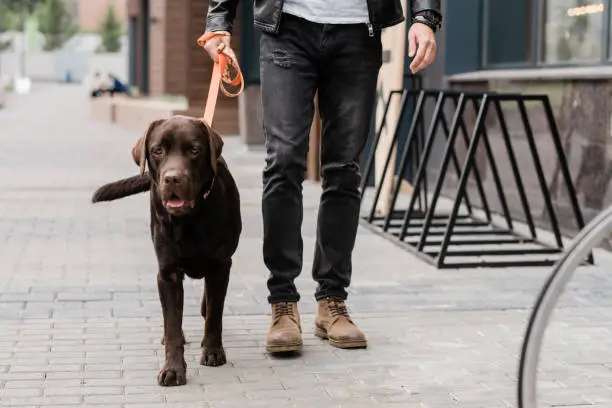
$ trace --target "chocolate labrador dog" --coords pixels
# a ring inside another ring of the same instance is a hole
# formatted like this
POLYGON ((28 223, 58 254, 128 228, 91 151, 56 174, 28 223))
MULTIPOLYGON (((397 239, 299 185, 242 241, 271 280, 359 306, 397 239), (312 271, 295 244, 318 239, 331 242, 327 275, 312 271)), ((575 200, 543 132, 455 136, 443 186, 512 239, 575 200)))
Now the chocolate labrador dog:
POLYGON ((158 375, 158 382, 162 387, 186 384, 186 363, 184 357, 184 338, 182 330, 183 308, 183 280, 185 276, 195 279, 204 279, 205 287, 200 311, 206 322, 202 344, 201 365, 218 366, 227 363, 222 341, 222 320, 233 255, 237 248, 242 228, 239 193, 234 179, 221 155, 223 143, 221 137, 200 120, 184 116, 175 116, 169 119, 154 121, 133 149, 134 160, 140 165, 140 175, 100 186, 92 198, 92 202, 107 201, 150 190, 150 228, 158 265, 157 281, 164 322, 165 362, 158 375))

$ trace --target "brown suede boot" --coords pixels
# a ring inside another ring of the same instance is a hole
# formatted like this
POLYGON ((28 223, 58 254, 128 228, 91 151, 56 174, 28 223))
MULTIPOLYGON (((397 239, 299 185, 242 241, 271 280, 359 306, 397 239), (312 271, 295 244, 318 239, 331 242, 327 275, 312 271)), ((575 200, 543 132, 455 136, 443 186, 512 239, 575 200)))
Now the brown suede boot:
POLYGON ((300 317, 296 302, 281 302, 272 304, 272 310, 271 325, 267 337, 266 348, 269 353, 277 353, 297 351, 302 348, 302 343, 300 317))
POLYGON ((317 313, 315 321, 315 335, 323 339, 328 339, 330 344, 335 347, 344 349, 353 348, 363 348, 367 347, 367 343, 365 335, 355 324, 349 316, 344 300, 328 297, 317 302, 317 313))

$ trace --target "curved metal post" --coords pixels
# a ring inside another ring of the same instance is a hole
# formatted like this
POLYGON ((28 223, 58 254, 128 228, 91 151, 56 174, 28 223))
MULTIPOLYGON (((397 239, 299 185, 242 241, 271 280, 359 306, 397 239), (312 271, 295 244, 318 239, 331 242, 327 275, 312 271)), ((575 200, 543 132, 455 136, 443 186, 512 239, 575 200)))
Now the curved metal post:
POLYGON ((518 408, 537 408, 537 387, 536 383, 537 377, 537 370, 544 334, 553 311, 568 282, 581 262, 585 262, 593 248, 612 232, 612 207, 609 207, 583 228, 573 242, 571 246, 563 256, 554 266, 552 272, 541 290, 529 319, 522 347, 519 366, 518 393, 518 408))

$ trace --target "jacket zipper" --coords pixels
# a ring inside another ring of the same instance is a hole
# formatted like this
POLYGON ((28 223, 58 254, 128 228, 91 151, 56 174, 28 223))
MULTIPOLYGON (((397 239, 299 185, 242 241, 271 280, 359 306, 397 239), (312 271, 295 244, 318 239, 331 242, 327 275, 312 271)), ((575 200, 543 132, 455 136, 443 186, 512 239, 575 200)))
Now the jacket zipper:
POLYGON ((372 17, 370 5, 370 0, 366 0, 366 5, 368 13, 368 22, 366 23, 368 31, 369 37, 374 37, 374 32, 372 22, 371 24, 372 17))

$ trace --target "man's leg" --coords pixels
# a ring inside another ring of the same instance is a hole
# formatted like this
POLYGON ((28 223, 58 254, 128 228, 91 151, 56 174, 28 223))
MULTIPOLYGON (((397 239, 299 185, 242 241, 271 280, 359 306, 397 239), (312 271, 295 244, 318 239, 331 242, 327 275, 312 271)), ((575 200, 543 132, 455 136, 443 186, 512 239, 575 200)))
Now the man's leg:
POLYGON ((314 113, 313 102, 317 78, 315 56, 316 46, 315 32, 318 25, 285 15, 278 35, 262 34, 260 55, 263 122, 267 151, 266 166, 263 173, 264 184, 262 202, 263 228, 263 259, 271 274, 267 283, 270 294, 268 300, 272 305, 272 320, 266 348, 271 352, 295 351, 302 347, 300 320, 297 305, 300 297, 293 282, 301 272, 303 248, 301 229, 303 212, 302 201, 302 184, 306 167, 308 147, 308 136, 314 113))
POLYGON ((318 286, 315 296, 318 302, 318 311, 316 323, 316 334, 324 338, 329 338, 331 344, 337 347, 348 348, 367 346, 365 336, 351 320, 344 304, 351 278, 352 264, 351 260, 357 232, 360 203, 359 185, 361 179, 359 158, 368 136, 375 98, 377 78, 382 61, 382 48, 379 31, 370 38, 366 24, 344 26, 338 25, 326 26, 329 38, 321 73, 319 92, 319 103, 322 122, 322 157, 323 189, 319 212, 313 274, 318 286))

